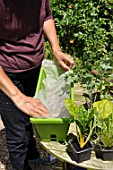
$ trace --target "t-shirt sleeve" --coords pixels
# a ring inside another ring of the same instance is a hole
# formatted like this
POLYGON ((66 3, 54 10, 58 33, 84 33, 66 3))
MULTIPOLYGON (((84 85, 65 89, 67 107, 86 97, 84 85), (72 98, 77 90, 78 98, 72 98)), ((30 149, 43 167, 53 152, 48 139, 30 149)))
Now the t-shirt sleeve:
POLYGON ((50 5, 50 1, 48 0, 46 0, 46 14, 45 21, 53 18, 52 13, 52 11, 50 5))

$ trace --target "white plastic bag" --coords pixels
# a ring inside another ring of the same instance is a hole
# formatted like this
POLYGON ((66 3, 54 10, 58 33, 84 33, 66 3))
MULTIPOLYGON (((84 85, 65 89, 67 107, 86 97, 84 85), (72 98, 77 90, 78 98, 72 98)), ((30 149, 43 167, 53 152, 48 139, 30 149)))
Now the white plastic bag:
POLYGON ((43 81, 45 88, 40 90, 39 92, 35 94, 35 98, 38 98, 47 108, 49 112, 50 116, 50 117, 69 118, 70 116, 69 112, 68 111, 64 105, 64 98, 70 98, 70 85, 71 77, 69 75, 69 71, 65 72, 59 67, 56 65, 54 61, 47 60, 43 60, 42 65, 43 68, 46 74, 46 76, 47 78, 43 80, 43 81))

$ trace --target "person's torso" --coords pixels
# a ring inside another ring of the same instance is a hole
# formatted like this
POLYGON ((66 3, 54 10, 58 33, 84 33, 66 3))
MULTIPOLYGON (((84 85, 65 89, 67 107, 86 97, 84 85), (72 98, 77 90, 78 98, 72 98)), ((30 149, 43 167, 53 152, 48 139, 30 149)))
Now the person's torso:
POLYGON ((44 21, 47 14, 46 7, 47 0, 0 0, 0 65, 2 66, 5 71, 12 72, 22 72, 28 70, 33 69, 38 66, 41 62, 43 58, 43 43, 44 43, 42 30, 44 21))

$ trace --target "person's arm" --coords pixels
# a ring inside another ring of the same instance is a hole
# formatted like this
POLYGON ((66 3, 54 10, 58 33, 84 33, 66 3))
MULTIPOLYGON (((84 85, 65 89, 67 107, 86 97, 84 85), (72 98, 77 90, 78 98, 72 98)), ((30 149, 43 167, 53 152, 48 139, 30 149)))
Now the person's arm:
POLYGON ((0 90, 4 92, 14 103, 20 110, 29 115, 35 117, 48 117, 48 112, 45 106, 37 99, 35 99, 31 97, 26 96, 22 93, 21 92, 13 83, 5 73, 2 68, 1 66, 0 68, 0 90))
POLYGON ((74 63, 74 62, 70 57, 70 55, 63 53, 60 48, 58 40, 55 26, 54 21, 53 19, 48 19, 50 20, 46 20, 44 23, 43 30, 49 41, 53 52, 53 54, 58 61, 58 62, 62 67, 64 70, 68 70, 71 69, 74 63))

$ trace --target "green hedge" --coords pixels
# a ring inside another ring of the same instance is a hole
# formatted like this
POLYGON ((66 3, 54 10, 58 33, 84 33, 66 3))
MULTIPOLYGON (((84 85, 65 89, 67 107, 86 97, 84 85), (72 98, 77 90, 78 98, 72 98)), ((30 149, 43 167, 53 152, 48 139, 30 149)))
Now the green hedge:
MULTIPOLYGON (((50 0, 53 16, 54 18, 60 45, 63 51, 69 54, 74 58, 77 67, 78 64, 80 68, 86 69, 90 71, 91 70, 96 68, 97 69, 101 71, 105 69, 104 66, 107 65, 107 69, 108 71, 111 66, 112 68, 113 63, 112 59, 113 53, 113 7, 112 2, 113 0, 79 0, 50 0)), ((46 41, 45 46, 47 56, 51 58, 52 56, 47 42, 46 41)))

